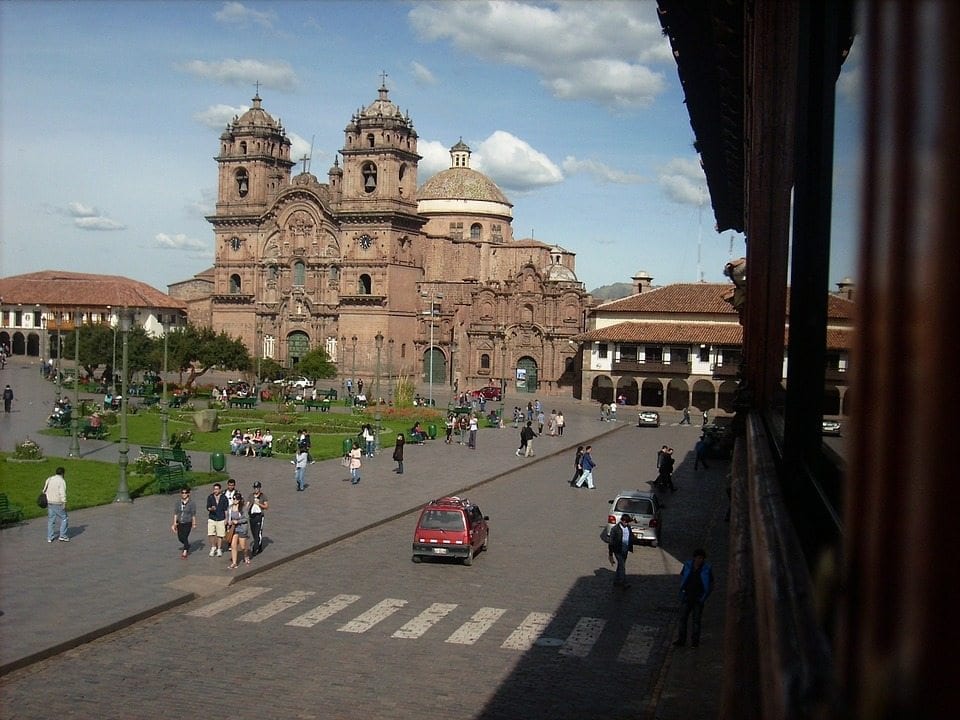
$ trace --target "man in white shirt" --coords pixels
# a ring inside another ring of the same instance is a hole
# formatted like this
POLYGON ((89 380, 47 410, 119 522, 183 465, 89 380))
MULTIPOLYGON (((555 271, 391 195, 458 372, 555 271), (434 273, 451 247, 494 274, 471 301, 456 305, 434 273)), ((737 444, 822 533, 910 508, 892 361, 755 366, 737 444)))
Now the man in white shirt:
POLYGON ((49 544, 57 539, 57 524, 59 521, 59 541, 68 543, 70 539, 67 534, 68 526, 68 518, 66 510, 67 499, 65 477, 65 471, 64 467, 58 467, 53 475, 47 478, 44 485, 43 491, 47 498, 48 520, 48 526, 47 539, 49 544))

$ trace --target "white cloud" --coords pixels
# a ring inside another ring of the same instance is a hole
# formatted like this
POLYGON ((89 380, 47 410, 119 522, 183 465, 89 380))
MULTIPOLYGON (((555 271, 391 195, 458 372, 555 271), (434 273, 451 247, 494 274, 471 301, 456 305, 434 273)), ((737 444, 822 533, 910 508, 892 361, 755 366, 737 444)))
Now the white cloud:
POLYGON ((183 234, 169 235, 165 233, 157 233, 154 238, 156 247, 163 249, 174 250, 182 250, 194 252, 202 254, 212 254, 212 248, 208 242, 189 237, 183 234))
POLYGON ((422 183, 435 174, 451 167, 450 147, 438 141, 429 141, 419 140, 417 147, 417 151, 422 157, 418 164, 418 182, 422 183))
POLYGON ((272 28, 276 17, 273 13, 256 11, 248 8, 239 2, 226 2, 221 9, 214 14, 214 18, 220 23, 238 25, 244 26, 250 23, 258 24, 266 28, 272 28))
POLYGON ((449 39, 458 48, 487 60, 529 69, 540 76, 542 82, 556 97, 567 100, 588 100, 613 108, 647 107, 666 87, 663 75, 645 67, 649 63, 673 63, 668 43, 645 5, 631 0, 594 2, 559 2, 547 7, 518 2, 488 0, 484 2, 450 2, 417 4, 409 13, 410 22, 421 37, 427 40, 449 39))
POLYGON ((660 171, 658 175, 658 181, 665 195, 672 201, 679 204, 700 207, 708 203, 709 197, 705 176, 698 160, 683 158, 675 158, 667 163, 660 171))
POLYGON ((252 59, 234 59, 230 58, 214 62, 199 60, 191 60, 176 66, 178 70, 205 80, 210 80, 224 85, 241 86, 252 86, 258 81, 262 87, 267 87, 280 91, 293 91, 298 85, 296 74, 290 65, 284 61, 263 61, 252 59))
POLYGON ((496 131, 489 137, 480 143, 472 157, 471 166, 487 175, 502 188, 516 190, 522 192, 563 182, 563 172, 546 155, 536 150, 524 141, 505 131, 496 131))
POLYGON ((610 167, 603 163, 593 160, 579 160, 573 156, 567 156, 564 160, 562 166, 564 171, 568 174, 590 174, 603 181, 618 184, 637 184, 646 181, 643 176, 629 173, 610 167))
POLYGON ((69 203, 68 204, 68 214, 74 217, 82 218, 87 217, 94 217, 99 215, 99 211, 95 208, 91 206, 86 206, 79 202, 74 201, 69 203))
POLYGON ((106 217, 99 216, 97 217, 83 217, 74 219, 74 226, 81 230, 96 231, 113 231, 122 230, 127 227, 123 224, 106 217))
POLYGON ((249 109, 247 106, 232 106, 224 104, 219 104, 211 106, 193 115, 194 120, 205 126, 215 130, 221 130, 236 117, 241 115, 249 109))
POLYGON ((427 67, 416 61, 411 61, 411 69, 417 84, 422 85, 432 85, 438 83, 434 75, 427 67))

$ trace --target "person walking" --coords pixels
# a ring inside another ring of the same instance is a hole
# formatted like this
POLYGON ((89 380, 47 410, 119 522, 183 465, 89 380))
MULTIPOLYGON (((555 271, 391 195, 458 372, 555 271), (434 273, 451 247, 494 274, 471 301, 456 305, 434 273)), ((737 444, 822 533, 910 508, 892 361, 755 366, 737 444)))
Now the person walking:
POLYGON ((520 437, 521 444, 516 453, 518 456, 529 457, 534 457, 533 448, 533 440, 537 435, 532 426, 532 421, 528 420, 525 425, 521 430, 520 437))
POLYGON ((708 415, 708 411, 704 409, 703 416, 703 420, 702 425, 705 426, 708 424, 709 417, 708 415))
POLYGON ((362 432, 362 436, 364 443, 366 457, 373 457, 374 451, 375 437, 371 425, 368 423, 363 425, 362 432))
POLYGON ((701 632, 701 620, 704 603, 711 592, 714 582, 711 565, 705 562, 706 554, 702 548, 697 548, 693 554, 693 558, 684 562, 681 572, 680 593, 680 616, 677 640, 673 642, 673 646, 682 646, 686 644, 688 618, 692 613, 691 647, 699 647, 701 632))
POLYGON ((556 424, 558 436, 562 437, 564 432, 565 420, 562 410, 557 413, 556 424))
POLYGON ((682 413, 682 418, 679 424, 682 425, 691 425, 691 419, 690 412, 688 407, 684 407, 682 413))
POLYGON ((578 445, 576 452, 574 466, 574 472, 573 476, 569 482, 570 486, 574 486, 582 473, 582 468, 581 463, 584 452, 584 445, 578 445))
POLYGON ((452 441, 452 435, 454 427, 455 416, 452 413, 447 416, 445 423, 445 430, 446 432, 445 443, 449 445, 452 441))
POLYGON ((243 515, 246 508, 246 502, 240 492, 236 492, 229 508, 226 521, 228 530, 232 530, 232 535, 230 543, 231 562, 228 568, 233 569, 238 568, 239 552, 243 552, 245 564, 250 564, 251 560, 248 550, 247 542, 249 535, 248 519, 243 515))
POLYGON ((226 518, 229 505, 226 496, 222 494, 222 487, 219 483, 215 483, 210 494, 207 499, 206 505, 208 512, 207 534, 210 547, 209 557, 222 556, 221 542, 225 536, 226 528, 226 518))
POLYGON ((593 478, 593 471, 596 465, 592 457, 592 446, 588 445, 585 449, 580 461, 580 465, 582 472, 575 484, 577 488, 581 487, 585 484, 587 488, 591 490, 595 489, 593 478))
POLYGON ((627 590, 631 585, 626 580, 626 573, 625 569, 628 553, 633 551, 635 540, 630 528, 632 517, 628 514, 622 514, 617 524, 609 530, 608 547, 608 556, 611 566, 616 562, 616 570, 613 585, 627 590))
POLYGON ((251 556, 255 556, 259 554, 263 551, 263 525, 265 513, 269 506, 268 500, 262 491, 262 485, 260 481, 253 482, 253 492, 248 507, 248 514, 251 542, 251 556))
POLYGON ((290 462, 295 465, 295 480, 297 484, 297 492, 305 491, 305 472, 309 459, 309 454, 305 445, 300 444, 297 449, 294 459, 290 462))
POLYGON ((673 456, 673 449, 666 446, 664 446, 658 454, 658 476, 655 484, 665 489, 669 488, 671 492, 676 492, 677 489, 673 483, 672 476, 675 462, 673 456))
POLYGON ((348 465, 350 472, 351 480, 351 484, 354 485, 359 483, 361 479, 361 469, 362 465, 361 458, 361 451, 357 442, 354 442, 352 448, 348 454, 348 465))
POLYGON ((478 419, 475 414, 471 413, 469 420, 468 431, 468 448, 472 449, 476 449, 476 441, 478 429, 478 419))
POLYGON ((710 468, 705 461, 708 444, 705 436, 701 435, 694 448, 695 461, 694 466, 694 470, 697 470, 701 464, 705 470, 710 468))
POLYGON ((196 506, 191 497, 190 487, 183 487, 180 492, 180 497, 176 503, 173 519, 172 531, 175 532, 181 545, 181 559, 187 559, 190 550, 189 535, 196 526, 196 506))
POLYGON ((66 509, 67 497, 67 489, 65 479, 65 468, 57 467, 54 475, 47 478, 44 484, 43 491, 47 498, 48 521, 47 532, 47 542, 51 543, 58 539, 62 542, 69 542, 68 529, 68 517, 66 509), (56 531, 59 524, 59 533, 56 531))
POLYGON ((12 402, 14 398, 14 394, 10 385, 6 383, 3 394, 4 413, 10 413, 11 411, 12 402))
POLYGON ((398 433, 392 457, 394 461, 398 464, 394 472, 398 474, 403 474, 403 467, 405 438, 403 433, 398 433))

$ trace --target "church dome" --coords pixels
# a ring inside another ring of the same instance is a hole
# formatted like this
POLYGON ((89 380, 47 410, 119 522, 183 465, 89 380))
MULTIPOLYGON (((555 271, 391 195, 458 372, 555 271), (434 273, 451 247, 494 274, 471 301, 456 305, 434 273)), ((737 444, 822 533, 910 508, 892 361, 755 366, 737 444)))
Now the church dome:
POLYGON ((574 272, 562 264, 552 264, 548 269, 545 275, 545 280, 553 282, 579 282, 574 272))
POLYGON ((441 200, 445 199, 489 201, 511 206, 510 202, 494 182, 478 171, 465 167, 457 167, 445 170, 435 175, 422 185, 418 192, 418 200, 441 200))
POLYGON ((383 85, 378 92, 378 98, 371 103, 358 114, 362 117, 369 118, 403 118, 403 114, 397 105, 388 99, 388 89, 383 85))
POLYGON ((282 128, 279 122, 273 119, 271 115, 262 108, 261 103, 262 101, 258 94, 252 100, 253 106, 237 119, 233 124, 234 128, 239 127, 264 127, 276 130, 281 132, 282 128))

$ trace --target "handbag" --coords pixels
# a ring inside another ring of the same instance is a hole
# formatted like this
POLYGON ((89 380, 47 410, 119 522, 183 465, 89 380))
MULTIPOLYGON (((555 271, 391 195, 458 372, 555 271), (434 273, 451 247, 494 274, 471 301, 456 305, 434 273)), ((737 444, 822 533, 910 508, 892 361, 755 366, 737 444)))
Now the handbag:
POLYGON ((48 502, 47 497, 45 492, 41 492, 37 499, 37 505, 41 508, 48 508, 48 502))
POLYGON ((224 542, 228 545, 232 543, 232 540, 235 532, 233 527, 231 527, 226 530, 224 538, 224 542))

